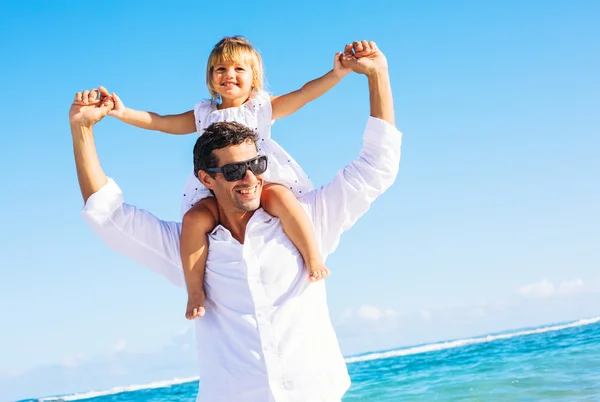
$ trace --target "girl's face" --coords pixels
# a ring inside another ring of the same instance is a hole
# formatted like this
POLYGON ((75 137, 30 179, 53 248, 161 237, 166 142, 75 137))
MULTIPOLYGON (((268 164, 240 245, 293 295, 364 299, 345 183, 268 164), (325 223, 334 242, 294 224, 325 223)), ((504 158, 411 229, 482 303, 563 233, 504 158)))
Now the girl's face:
POLYGON ((253 75, 251 66, 242 62, 228 61, 224 61, 214 66, 212 74, 212 81, 213 89, 224 99, 230 99, 248 98, 252 88, 253 75))

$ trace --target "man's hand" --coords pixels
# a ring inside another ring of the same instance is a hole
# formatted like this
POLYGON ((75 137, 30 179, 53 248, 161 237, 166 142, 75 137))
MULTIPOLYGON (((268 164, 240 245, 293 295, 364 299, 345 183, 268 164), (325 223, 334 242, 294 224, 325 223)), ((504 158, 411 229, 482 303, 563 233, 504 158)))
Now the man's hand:
POLYGON ((386 58, 373 41, 368 42, 365 40, 361 41, 356 41, 351 44, 346 45, 341 61, 343 66, 351 69, 355 72, 361 74, 369 75, 383 70, 387 70, 388 67, 386 58))
POLYGON ((106 89, 100 86, 99 89, 86 90, 82 92, 77 92, 74 100, 69 111, 69 118, 71 126, 76 126, 90 128, 96 123, 106 116, 110 110, 114 108, 114 103, 110 95, 106 89))

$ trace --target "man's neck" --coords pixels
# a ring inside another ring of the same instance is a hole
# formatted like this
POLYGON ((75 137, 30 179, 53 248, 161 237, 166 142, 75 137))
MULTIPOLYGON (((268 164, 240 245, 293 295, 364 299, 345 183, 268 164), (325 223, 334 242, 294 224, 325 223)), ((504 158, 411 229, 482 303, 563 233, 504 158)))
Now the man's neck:
POLYGON ((219 211, 219 216, 220 224, 224 227, 229 230, 232 235, 232 237, 242 244, 244 243, 245 239, 245 234, 247 225, 249 221, 255 212, 255 211, 244 212, 234 211, 225 211, 220 208, 219 211))

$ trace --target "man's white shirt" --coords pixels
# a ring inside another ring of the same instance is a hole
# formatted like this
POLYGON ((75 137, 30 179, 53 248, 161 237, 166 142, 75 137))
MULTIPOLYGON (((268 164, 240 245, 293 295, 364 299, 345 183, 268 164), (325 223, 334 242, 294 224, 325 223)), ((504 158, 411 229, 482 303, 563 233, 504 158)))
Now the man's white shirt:
MULTIPOLYGON (((339 401, 350 385, 348 373, 328 312, 324 281, 309 283, 302 257, 284 232, 278 219, 259 208, 247 224, 244 244, 240 244, 225 227, 219 225, 209 234, 209 251, 205 274, 206 315, 195 320, 200 382, 198 400, 209 402, 227 401, 262 402, 270 401, 295 402, 339 401)), ((400 157, 401 133, 385 121, 370 116, 367 124, 359 157, 340 171, 331 182, 298 198, 313 223, 319 246, 324 257, 332 253, 337 246, 342 233, 353 225, 368 209, 371 203, 393 183, 397 175, 400 157)), ((89 198, 81 213, 92 228, 110 247, 167 278, 173 285, 185 285, 179 250, 180 223, 161 221, 148 212, 124 203, 122 192, 113 180, 109 179, 107 184, 89 198)))

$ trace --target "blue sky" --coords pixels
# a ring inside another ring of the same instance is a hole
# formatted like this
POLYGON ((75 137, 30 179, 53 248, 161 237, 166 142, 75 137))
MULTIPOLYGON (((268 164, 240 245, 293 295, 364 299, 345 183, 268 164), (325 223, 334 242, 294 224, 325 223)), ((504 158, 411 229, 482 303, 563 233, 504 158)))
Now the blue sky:
MULTIPOLYGON (((207 55, 222 35, 246 35, 263 54, 269 88, 275 95, 293 90, 332 68, 332 55, 356 38, 375 40, 388 58, 394 94, 397 126, 404 134, 402 164, 397 182, 342 240, 328 264, 333 272, 327 284, 330 309, 344 352, 348 354, 600 315, 600 157, 600 47, 599 4, 591 1, 530 1, 526 2, 424 1, 351 3, 306 1, 284 6, 280 3, 110 2, 14 2, 5 4, 0 19, 0 42, 4 55, 0 68, 3 147, 0 169, 2 181, 0 314, 0 400, 196 375, 189 323, 184 318, 185 292, 110 250, 95 237, 79 215, 82 202, 76 180, 66 113, 75 91, 102 85, 119 94, 127 106, 165 113, 183 112, 208 95, 203 79, 207 55)), ((111 118, 96 127, 97 146, 105 171, 121 185, 127 200, 165 219, 178 219, 180 193, 190 168, 194 136, 170 136, 129 127, 111 118)), ((358 152, 369 108, 365 77, 350 75, 329 93, 273 126, 273 137, 293 155, 318 185, 325 183, 358 152)))

